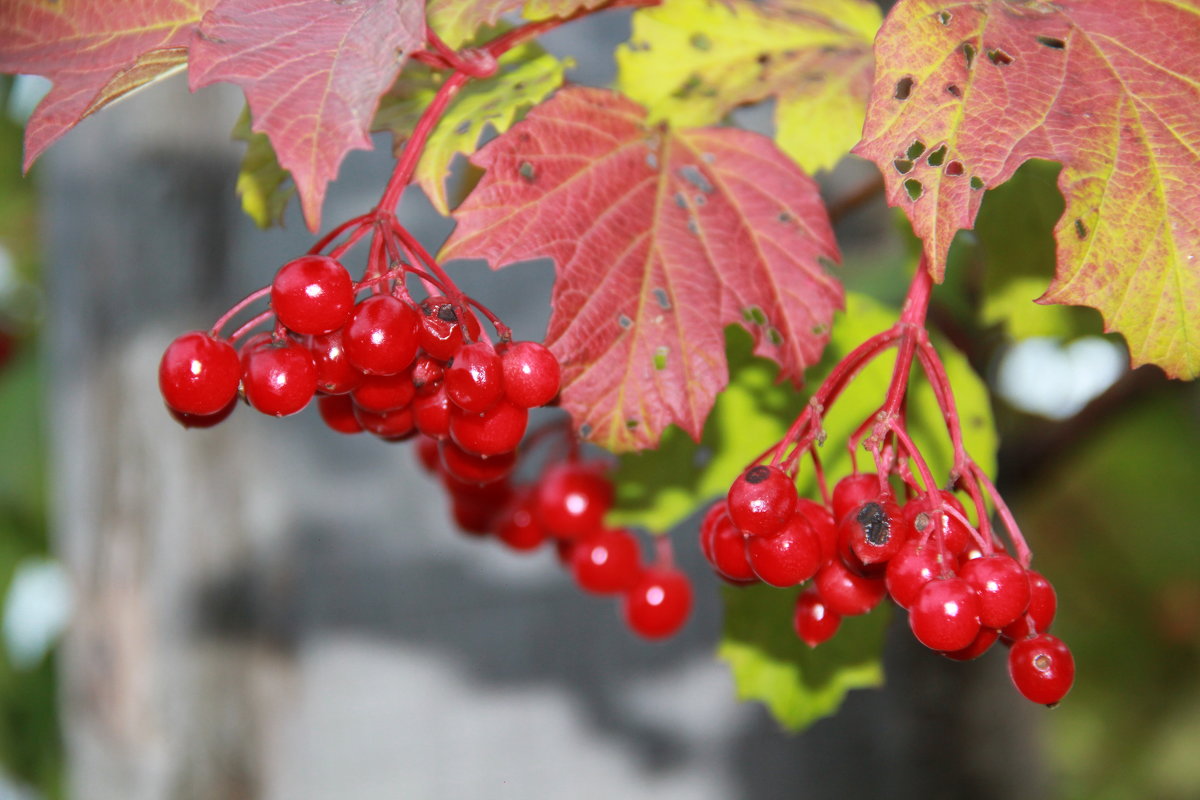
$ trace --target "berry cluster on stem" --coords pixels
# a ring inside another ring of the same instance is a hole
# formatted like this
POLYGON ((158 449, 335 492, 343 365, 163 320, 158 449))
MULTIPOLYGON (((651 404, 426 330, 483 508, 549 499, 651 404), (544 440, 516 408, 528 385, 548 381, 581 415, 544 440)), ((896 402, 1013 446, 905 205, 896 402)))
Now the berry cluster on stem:
POLYGON ((1074 662, 1068 646, 1048 632, 1057 606, 1052 584, 1031 568, 1032 554, 1012 514, 986 474, 966 453, 950 380, 923 324, 933 282, 923 262, 917 270, 898 323, 859 345, 836 366, 783 437, 733 482, 727 496, 711 507, 700 528, 700 547, 717 575, 736 586, 762 582, 781 588, 811 582, 796 599, 793 623, 797 635, 813 648, 836 634, 842 617, 867 613, 888 596, 908 613, 909 628, 921 643, 955 660, 970 660, 983 654, 998 640, 1009 646, 1009 672, 1016 689, 1028 699, 1048 705, 1058 704, 1074 682, 1074 662), (894 347, 898 353, 883 403, 854 430, 847 443, 854 469, 830 490, 817 449, 825 440, 821 417, 865 365, 894 347), (919 366, 933 388, 953 449, 953 467, 941 485, 907 430, 906 395, 914 366, 919 366), (821 495, 820 501, 797 496, 796 475, 804 458, 812 461, 821 495), (856 454, 860 445, 871 455, 873 469, 859 471, 856 454), (1007 544, 990 520, 994 509, 1007 535, 1007 544))

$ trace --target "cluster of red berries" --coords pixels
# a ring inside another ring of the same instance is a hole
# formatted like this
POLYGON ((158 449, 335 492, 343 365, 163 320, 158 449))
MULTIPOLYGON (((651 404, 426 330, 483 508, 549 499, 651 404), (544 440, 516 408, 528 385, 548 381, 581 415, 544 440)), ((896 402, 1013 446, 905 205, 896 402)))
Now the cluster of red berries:
POLYGON ((278 323, 274 331, 250 335, 236 351, 232 343, 202 330, 183 334, 168 346, 159 366, 160 389, 170 410, 186 426, 207 427, 229 416, 239 395, 257 411, 280 417, 299 412, 317 395, 321 416, 328 426, 344 434, 367 431, 387 440, 402 440, 420 433, 453 443, 456 467, 471 477, 479 470, 493 473, 512 463, 528 421, 528 409, 550 403, 559 391, 560 371, 556 358, 539 343, 503 341, 497 346, 481 334, 481 326, 470 309, 435 294, 416 304, 398 282, 393 292, 374 292, 356 301, 363 286, 356 286, 344 266, 329 256, 307 255, 280 268, 270 288, 271 309, 278 323))
POLYGON ((726 499, 712 506, 701 527, 701 549, 719 576, 739 586, 761 581, 776 587, 789 587, 813 580, 797 598, 793 622, 796 634, 812 648, 834 636, 843 616, 866 614, 887 596, 907 611, 910 628, 920 643, 955 660, 969 660, 984 654, 998 639, 1010 646, 1008 665, 1012 681, 1023 697, 1052 706, 1066 695, 1074 680, 1074 661, 1069 649, 1059 638, 1047 633, 1056 611, 1056 594, 1046 578, 1022 565, 972 526, 960 501, 951 491, 918 494, 900 506, 889 484, 874 473, 854 473, 837 482, 828 506, 798 496, 793 478, 778 466, 752 466, 734 482, 726 499))
POLYGON ((602 463, 573 460, 549 464, 533 482, 514 486, 507 473, 494 478, 464 478, 447 456, 447 443, 423 436, 418 443, 418 453, 425 468, 439 477, 450 495, 453 516, 462 531, 479 536, 491 535, 515 551, 530 552, 552 542, 559 560, 581 589, 592 594, 620 596, 624 622, 634 632, 648 639, 666 638, 677 632, 686 622, 692 606, 692 588, 686 575, 670 563, 669 553, 660 552, 657 563, 643 564, 639 542, 630 530, 605 526, 604 519, 613 502, 614 490, 602 463))

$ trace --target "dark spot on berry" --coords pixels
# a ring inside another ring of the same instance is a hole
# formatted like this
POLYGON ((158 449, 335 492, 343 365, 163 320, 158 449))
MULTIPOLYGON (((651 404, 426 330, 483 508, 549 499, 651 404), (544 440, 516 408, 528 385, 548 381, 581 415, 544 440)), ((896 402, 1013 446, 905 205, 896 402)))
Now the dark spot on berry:
POLYGON ((436 316, 442 321, 450 323, 458 322, 458 316, 453 306, 449 304, 443 304, 437 308, 436 316))
POLYGON ((915 531, 922 534, 927 530, 931 523, 931 518, 928 512, 921 511, 913 520, 913 526, 915 531))
POLYGON ((765 481, 770 477, 771 473, 770 468, 764 465, 760 465, 749 469, 745 475, 745 482, 756 485, 765 481))
POLYGON ((911 77, 906 77, 898 81, 895 87, 894 98, 902 101, 907 100, 911 93, 915 80, 911 77))
POLYGON ((868 543, 875 546, 885 545, 891 538, 890 522, 882 506, 874 502, 870 502, 863 505, 856 516, 856 520, 861 527, 868 543))

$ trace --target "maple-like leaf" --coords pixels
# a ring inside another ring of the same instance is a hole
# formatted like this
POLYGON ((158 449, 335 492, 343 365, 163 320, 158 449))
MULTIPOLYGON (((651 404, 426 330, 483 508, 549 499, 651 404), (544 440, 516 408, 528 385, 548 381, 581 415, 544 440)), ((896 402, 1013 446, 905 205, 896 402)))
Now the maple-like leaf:
POLYGON ((327 183, 335 177, 342 160, 351 149, 370 149, 369 128, 380 98, 396 78, 407 54, 421 46, 424 39, 423 5, 417 0, 362 0, 350 4, 325 0, 223 0, 202 18, 191 47, 189 72, 192 89, 225 80, 243 88, 252 112, 254 131, 267 134, 282 166, 293 175, 309 228, 316 229, 327 183))
POLYGON ((765 5, 745 0, 667 0, 660 6, 635 11, 631 40, 617 50, 618 89, 649 108, 652 120, 664 119, 679 127, 714 124, 736 107, 775 97, 776 142, 809 172, 834 166, 860 138, 873 71, 872 40, 880 25, 879 7, 868 0, 779 0, 765 5))
POLYGON ((814 183, 765 136, 734 129, 671 130, 647 124, 645 109, 617 93, 571 87, 531 111, 526 119, 480 150, 471 161, 487 170, 480 184, 454 214, 459 224, 445 248, 444 258, 486 258, 494 268, 525 259, 552 257, 557 270, 547 342, 564 366, 562 401, 584 436, 616 451, 653 447, 667 425, 674 423, 697 439, 716 395, 729 381, 722 328, 737 321, 753 334, 756 353, 778 361, 783 378, 799 379, 805 366, 818 359, 843 290, 824 268, 839 256, 829 223, 814 183))
POLYGON ((102 0, 50 3, 43 0, 0 0, 0 72, 45 75, 54 86, 33 112, 26 127, 24 166, 27 170, 43 151, 82 119, 140 87, 180 69, 185 64, 192 28, 215 0, 102 0))
POLYGON ((995 0, 968 3, 903 0, 894 7, 876 42, 877 73, 863 139, 855 151, 875 161, 886 177, 890 202, 905 209, 924 244, 932 273, 940 280, 954 232, 973 226, 984 188, 1000 185, 1028 158, 1045 158, 1064 165, 1057 181, 1066 207, 1055 229, 1057 271, 1041 301, 1093 306, 1102 312, 1107 328, 1125 334, 1134 364, 1157 362, 1172 376, 1195 377, 1200 369, 1200 83, 1200 5, 1186 0, 995 0))
POLYGON ((528 20, 539 20, 557 17, 566 17, 580 10, 597 8, 610 0, 521 0, 429 0, 426 11, 428 23, 443 41, 453 48, 458 48, 476 38, 479 30, 484 27, 496 26, 504 14, 520 9, 524 18, 528 20))
MULTIPOLYGON (((573 62, 560 60, 532 43, 512 49, 500 58, 498 72, 489 78, 473 80, 458 92, 430 135, 412 178, 425 192, 436 210, 445 215, 450 213, 445 183, 455 154, 472 154, 484 129, 490 125, 498 134, 506 131, 524 110, 540 101, 562 84, 564 72, 573 62)), ((445 74, 415 63, 409 67, 384 97, 373 125, 375 130, 388 130, 394 135, 397 149, 410 134, 445 78, 445 74)))

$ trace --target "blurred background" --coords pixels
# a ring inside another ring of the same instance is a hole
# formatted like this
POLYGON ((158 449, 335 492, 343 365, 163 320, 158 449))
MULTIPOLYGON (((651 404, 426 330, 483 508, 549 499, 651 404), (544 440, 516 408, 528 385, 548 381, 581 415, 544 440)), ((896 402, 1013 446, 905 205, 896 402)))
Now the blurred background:
MULTIPOLYGON (((1053 166, 1033 165, 988 197, 977 231, 959 237, 949 281, 935 292, 932 321, 991 383, 1001 437, 999 484, 1060 596, 1055 631, 1071 644, 1079 667, 1075 689, 1053 712, 1029 705, 1009 686, 1001 651, 968 665, 947 662, 912 643, 901 616, 894 619, 885 659, 887 687, 852 693, 841 712, 798 735, 784 734, 759 705, 738 704, 727 668, 712 656, 721 626, 716 583, 696 550, 694 520, 673 533, 679 559, 698 585, 697 612, 681 637, 651 646, 629 635, 610 601, 581 595, 546 551, 524 556, 454 532, 440 488, 418 468, 411 449, 331 434, 311 409, 282 422, 243 412, 211 431, 184 431, 167 416, 157 392, 156 367, 163 347, 181 331, 204 326, 313 242, 293 204, 283 229, 259 232, 241 212, 233 189, 242 146, 228 137, 242 107, 237 91, 188 92, 182 78, 155 85, 79 126, 44 156, 27 180, 20 177, 21 125, 39 96, 38 80, 4 78, 0 86, 0 731, 0 798, 637 798, 930 797, 1195 798, 1200 791, 1200 544, 1194 498, 1200 479, 1200 399, 1193 385, 1167 381, 1152 367, 1130 372, 1120 339, 1103 336, 1098 314, 1034 305, 1052 269, 1053 166)), ((874 186, 873 167, 848 162, 822 183, 836 212, 846 285, 891 303, 903 296, 912 244, 874 186)), ((537 262, 495 274, 474 264, 450 270, 467 292, 483 299, 525 339, 545 332, 552 269, 537 262)), ((629 34, 627 14, 558 30, 545 45, 581 61, 572 79, 601 85, 611 79, 611 50, 629 34)), ((391 168, 388 141, 377 140, 375 152, 350 155, 325 205, 326 226, 372 207, 391 168)), ((414 189, 405 196, 400 214, 431 248, 450 230, 414 189)), ((769 126, 769 108, 755 108, 739 121, 769 126)))

